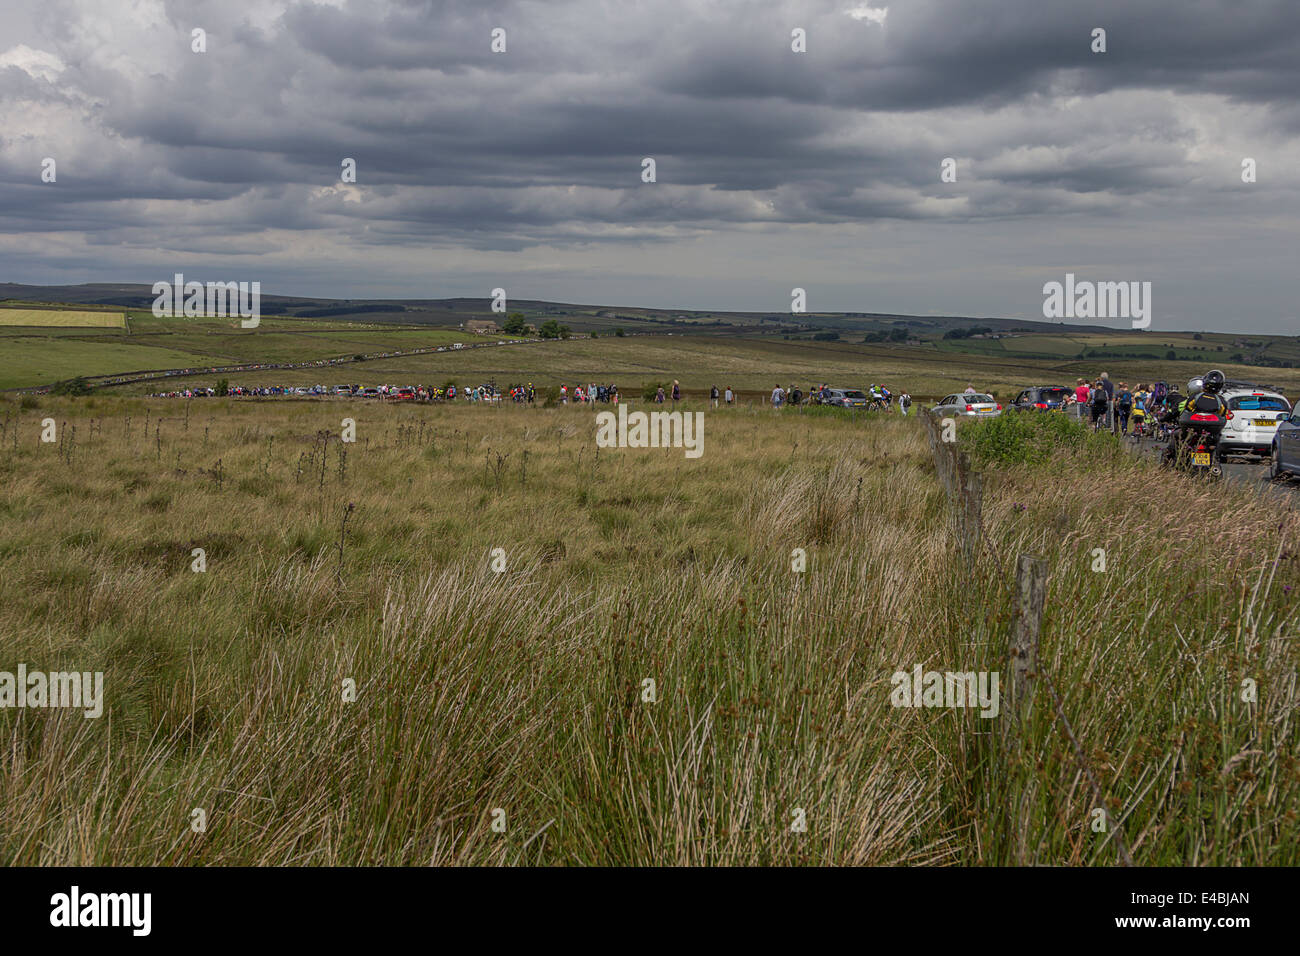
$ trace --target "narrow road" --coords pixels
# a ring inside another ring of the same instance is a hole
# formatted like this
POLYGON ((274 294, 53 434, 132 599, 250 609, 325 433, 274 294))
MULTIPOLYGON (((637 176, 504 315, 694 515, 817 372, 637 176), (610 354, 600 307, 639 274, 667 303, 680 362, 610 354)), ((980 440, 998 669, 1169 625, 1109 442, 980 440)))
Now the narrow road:
MULTIPOLYGON (((1226 481, 1244 490, 1261 495, 1275 495, 1281 498, 1289 498, 1300 492, 1300 480, 1292 478, 1273 482, 1268 479, 1268 464, 1266 460, 1256 460, 1248 458, 1234 458, 1221 463, 1226 481)), ((1149 440, 1137 440, 1130 438, 1124 444, 1135 453, 1156 460, 1163 450, 1164 444, 1149 440)))

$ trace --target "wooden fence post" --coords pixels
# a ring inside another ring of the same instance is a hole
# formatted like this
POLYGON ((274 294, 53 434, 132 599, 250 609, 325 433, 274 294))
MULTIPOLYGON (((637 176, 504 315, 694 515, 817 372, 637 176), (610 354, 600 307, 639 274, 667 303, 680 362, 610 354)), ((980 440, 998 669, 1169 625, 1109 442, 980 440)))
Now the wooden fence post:
POLYGON ((1027 554, 1020 554, 1017 561, 1016 585, 1010 643, 1010 653, 1013 669, 1012 695, 1015 706, 1021 707, 1032 692, 1038 666, 1039 641, 1046 586, 1047 566, 1043 559, 1027 554))

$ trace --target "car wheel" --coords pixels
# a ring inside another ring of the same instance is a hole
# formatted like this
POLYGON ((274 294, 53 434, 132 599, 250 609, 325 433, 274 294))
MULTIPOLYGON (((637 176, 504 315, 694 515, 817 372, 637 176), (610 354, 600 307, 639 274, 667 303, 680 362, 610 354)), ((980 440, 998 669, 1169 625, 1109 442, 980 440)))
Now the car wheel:
POLYGON ((1268 473, 1268 478, 1273 481, 1277 481, 1285 477, 1287 473, 1281 468, 1280 447, 1276 442, 1272 447, 1268 473))

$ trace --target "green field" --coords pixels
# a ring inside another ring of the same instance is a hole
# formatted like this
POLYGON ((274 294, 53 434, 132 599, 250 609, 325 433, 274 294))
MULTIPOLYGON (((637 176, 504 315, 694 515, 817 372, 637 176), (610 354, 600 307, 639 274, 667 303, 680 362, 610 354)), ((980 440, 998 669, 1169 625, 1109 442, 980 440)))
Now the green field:
POLYGON ((154 346, 139 346, 61 336, 0 336, 0 388, 15 388, 48 383, 76 376, 106 375, 129 370, 180 368, 209 364, 202 356, 181 350, 154 346))
MULTIPOLYGON (((496 346, 501 334, 475 335, 458 328, 410 325, 411 317, 453 325, 476 315, 470 299, 449 303, 456 308, 408 307, 408 311, 339 318, 264 316, 257 330, 240 329, 239 319, 161 319, 144 310, 127 310, 125 327, 89 328, 66 324, 37 329, 0 323, 0 388, 43 386, 76 377, 104 376, 158 368, 206 368, 249 364, 288 365, 465 343, 490 347, 298 369, 276 368, 216 375, 207 372, 121 386, 122 393, 141 394, 193 384, 214 386, 222 376, 239 385, 381 383, 533 384, 549 387, 580 382, 613 382, 632 395, 645 385, 678 379, 693 394, 729 385, 752 399, 770 392, 777 383, 805 388, 820 383, 861 387, 878 382, 925 400, 971 384, 1007 399, 1027 384, 1073 384, 1081 377, 1092 380, 1105 370, 1116 382, 1184 381, 1215 366, 1231 377, 1267 383, 1300 393, 1300 367, 1300 352, 1300 338, 1293 336, 1243 336, 1227 333, 1100 331, 1045 325, 1038 331, 987 338, 945 338, 943 329, 909 326, 921 341, 908 344, 864 344, 850 322, 873 328, 890 326, 882 319, 808 316, 809 323, 830 322, 839 332, 839 341, 813 341, 810 334, 760 334, 757 316, 734 313, 735 327, 714 333, 706 313, 680 317, 650 310, 535 305, 527 317, 536 322, 553 316, 580 329, 611 321, 629 327, 630 334, 496 346)), ((101 322, 119 321, 122 312, 71 307, 25 308, 37 303, 13 301, 12 315, 44 318, 79 315, 101 322)))
POLYGON ((70 327, 125 328, 125 317, 123 313, 96 311, 80 311, 45 309, 22 309, 0 308, 0 326, 41 327, 70 327))
MULTIPOLYGON (((905 388, 918 397, 937 397, 970 383, 1008 399, 1025 384, 1073 384, 1078 376, 1093 378, 1107 370, 1115 381, 1183 381, 1210 366, 1200 362, 1132 360, 1049 360, 944 351, 929 347, 912 348, 840 343, 782 341, 770 338, 640 335, 501 346, 376 360, 333 368, 275 369, 229 375, 232 384, 256 385, 456 383, 465 386, 491 380, 502 386, 530 381, 541 387, 590 382, 617 384, 625 394, 639 393, 645 383, 679 380, 689 395, 699 397, 715 383, 755 397, 770 392, 778 382, 806 389, 814 383, 861 386, 883 382, 896 392, 905 388)), ((1221 362, 1217 365, 1232 377, 1261 378, 1300 393, 1300 369, 1258 369, 1221 362)), ((129 387, 130 393, 143 394, 177 387, 184 379, 170 379, 164 384, 140 383, 129 387)), ((194 384, 215 385, 212 374, 191 377, 194 384)))

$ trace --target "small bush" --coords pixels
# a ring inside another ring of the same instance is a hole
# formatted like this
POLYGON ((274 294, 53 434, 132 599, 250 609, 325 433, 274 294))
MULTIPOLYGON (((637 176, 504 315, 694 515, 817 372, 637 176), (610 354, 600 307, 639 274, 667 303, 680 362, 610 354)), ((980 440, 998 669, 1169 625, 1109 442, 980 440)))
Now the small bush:
POLYGON ((653 381, 648 383, 643 387, 642 396, 643 401, 648 402, 653 402, 657 396, 658 389, 663 387, 666 402, 671 399, 671 381, 653 381))
POLYGON ((83 396, 91 394, 92 390, 84 377, 79 376, 72 379, 58 383, 51 388, 51 394, 69 396, 83 396))
POLYGON ((961 438, 975 459, 984 463, 1009 464, 1041 464, 1050 460, 1057 449, 1087 449, 1092 453, 1102 454, 1108 446, 1118 448, 1114 436, 1105 431, 1092 432, 1089 427, 1062 413, 1045 413, 1008 411, 998 417, 970 423, 962 430, 961 438))

